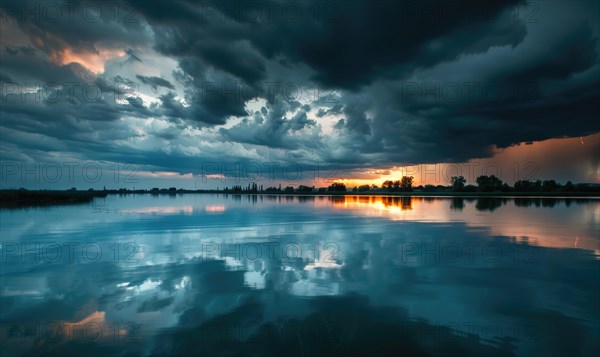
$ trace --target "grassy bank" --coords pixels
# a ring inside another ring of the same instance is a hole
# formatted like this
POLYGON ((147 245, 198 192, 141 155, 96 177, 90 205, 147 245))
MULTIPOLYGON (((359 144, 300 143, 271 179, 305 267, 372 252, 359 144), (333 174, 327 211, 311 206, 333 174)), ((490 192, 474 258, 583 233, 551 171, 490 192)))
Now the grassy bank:
POLYGON ((96 197, 105 197, 107 193, 99 191, 75 191, 71 190, 67 191, 41 191, 19 190, 0 190, 0 207, 7 208, 16 207, 43 206, 54 205, 79 204, 91 202, 96 197))

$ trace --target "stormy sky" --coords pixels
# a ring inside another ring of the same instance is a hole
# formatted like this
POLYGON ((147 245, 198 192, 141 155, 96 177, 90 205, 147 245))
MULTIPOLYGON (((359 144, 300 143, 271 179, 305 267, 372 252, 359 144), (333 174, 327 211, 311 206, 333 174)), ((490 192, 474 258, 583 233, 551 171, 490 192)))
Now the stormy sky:
POLYGON ((447 184, 445 176, 461 174, 468 178, 500 169, 508 183, 520 178, 600 182, 600 119, 600 3, 596 1, 289 1, 150 1, 118 2, 2 1, 1 17, 0 80, 2 87, 0 137, 3 187, 133 187, 176 186, 185 188, 227 186, 255 181, 266 186, 299 182, 323 187, 329 179, 376 183, 408 172, 417 176, 417 183, 447 184))

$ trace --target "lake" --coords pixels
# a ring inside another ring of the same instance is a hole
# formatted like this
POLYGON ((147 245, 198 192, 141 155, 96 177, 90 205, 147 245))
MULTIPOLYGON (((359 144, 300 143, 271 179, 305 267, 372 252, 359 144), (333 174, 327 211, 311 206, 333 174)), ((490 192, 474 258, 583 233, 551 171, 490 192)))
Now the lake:
POLYGON ((440 198, 432 197, 229 195, 206 194, 148 195, 111 195, 83 205, 0 210, 2 269, 0 277, 1 356, 49 354, 62 355, 275 355, 282 356, 394 354, 423 355, 476 355, 561 356, 598 355, 600 346, 600 200, 545 198, 440 198))

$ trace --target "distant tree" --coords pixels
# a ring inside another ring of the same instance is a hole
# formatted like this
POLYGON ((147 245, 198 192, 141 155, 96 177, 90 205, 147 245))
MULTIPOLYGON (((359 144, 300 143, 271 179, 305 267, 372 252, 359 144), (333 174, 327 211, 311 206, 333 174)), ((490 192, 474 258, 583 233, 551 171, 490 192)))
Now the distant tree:
POLYGON ((514 191, 519 192, 538 192, 542 190, 542 186, 543 186, 542 182, 540 180, 534 181, 524 180, 520 180, 515 182, 514 187, 514 191))
POLYGON ((390 180, 387 180, 382 183, 382 188, 387 190, 390 191, 393 189, 394 182, 390 180))
POLYGON ((571 181, 568 181, 564 186, 563 190, 567 192, 571 192, 573 191, 575 187, 571 181))
POLYGON ((365 184, 367 185, 362 185, 357 187, 357 191, 360 192, 365 192, 369 191, 371 187, 369 186, 371 185, 365 184))
POLYGON ((296 191, 300 193, 309 193, 313 192, 315 186, 311 187, 303 185, 299 185, 296 191))
POLYGON ((517 192, 527 192, 528 190, 531 186, 531 182, 527 180, 519 180, 515 182, 514 186, 514 190, 517 192))
POLYGON ((542 184, 542 191, 547 192, 551 192, 559 189, 560 187, 560 185, 555 182, 557 181, 553 180, 544 180, 542 184))
POLYGON ((403 176, 401 180, 400 181, 400 189, 404 192, 411 192, 413 189, 413 185, 414 177, 412 176, 403 176))
POLYGON ((462 176, 452 176, 450 180, 450 183, 452 187, 452 190, 456 192, 460 192, 464 190, 466 182, 466 179, 462 176))
POLYGON ((292 193, 294 192, 294 188, 291 186, 287 186, 286 188, 285 186, 284 192, 288 193, 292 193))
POLYGON ((328 191, 333 192, 344 192, 347 190, 345 184, 337 182, 333 182, 328 188, 328 191))
POLYGON ((498 192, 502 190, 503 182, 498 178, 493 175, 489 176, 484 175, 477 177, 476 182, 477 182, 479 191, 484 192, 498 192))

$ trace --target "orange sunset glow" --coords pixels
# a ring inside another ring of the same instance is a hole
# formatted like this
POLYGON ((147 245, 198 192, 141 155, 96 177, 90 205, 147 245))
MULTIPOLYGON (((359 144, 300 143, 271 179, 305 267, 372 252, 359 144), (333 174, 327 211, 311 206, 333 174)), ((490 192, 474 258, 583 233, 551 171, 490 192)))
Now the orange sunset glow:
POLYGON ((106 62, 121 57, 125 56, 125 51, 116 49, 100 49, 95 52, 75 52, 69 47, 52 51, 49 57, 50 61, 56 64, 65 65, 73 63, 77 63, 79 64, 94 74, 98 75, 104 71, 106 62))
POLYGON ((375 185, 380 186, 385 180, 397 180, 404 176, 414 176, 414 185, 448 185, 450 177, 462 175, 470 182, 474 182, 476 177, 483 174, 493 174, 511 183, 519 179, 553 178, 557 176, 557 163, 561 164, 562 170, 561 174, 570 174, 564 170, 572 170, 580 172, 585 177, 584 181, 600 183, 600 161, 584 161, 583 158, 592 157, 600 151, 600 134, 595 134, 583 137, 551 139, 527 144, 523 143, 502 149, 494 148, 494 156, 490 158, 474 159, 464 163, 455 163, 419 164, 381 169, 368 170, 360 175, 373 177, 364 179, 339 177, 335 180, 343 182, 350 187, 364 185, 375 185))
MULTIPOLYGON (((530 225, 531 219, 538 219, 538 217, 529 217, 525 219, 518 212, 525 209, 517 207, 500 207, 492 213, 484 213, 477 211, 474 198, 460 200, 467 203, 460 211, 447 209, 452 200, 429 197, 344 196, 330 198, 333 208, 344 210, 351 210, 357 214, 369 217, 380 217, 395 221, 440 222, 464 222, 470 227, 488 228, 493 236, 513 237, 518 241, 523 241, 540 246, 558 248, 572 248, 577 247, 591 250, 600 257, 600 250, 596 237, 584 231, 574 231, 570 228, 559 225, 530 225)), ((600 206, 590 207, 588 214, 595 217, 600 224, 600 206)))

